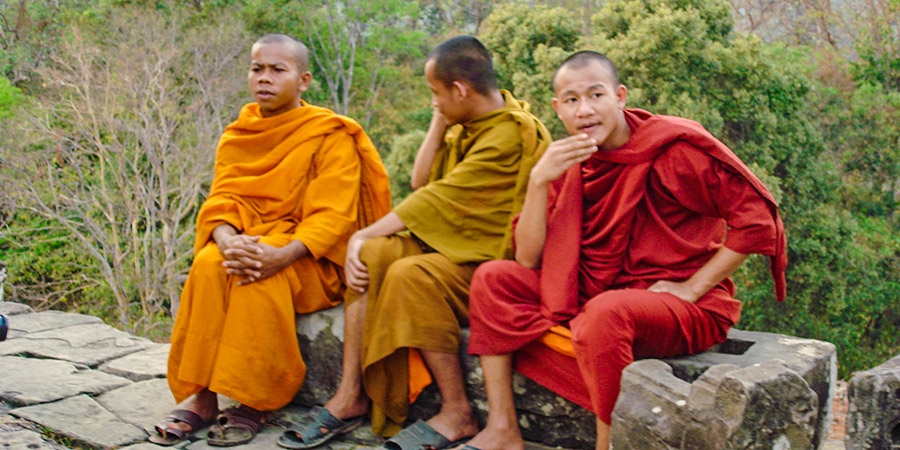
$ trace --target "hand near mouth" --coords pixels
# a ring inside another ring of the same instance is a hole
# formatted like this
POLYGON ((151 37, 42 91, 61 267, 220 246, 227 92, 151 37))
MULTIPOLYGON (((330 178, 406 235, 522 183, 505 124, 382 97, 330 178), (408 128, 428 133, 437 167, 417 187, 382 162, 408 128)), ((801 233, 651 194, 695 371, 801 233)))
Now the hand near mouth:
POLYGON ((580 134, 556 141, 550 144, 544 154, 531 171, 531 177, 533 182, 548 184, 558 178, 573 165, 584 161, 597 151, 597 142, 585 134, 580 134))

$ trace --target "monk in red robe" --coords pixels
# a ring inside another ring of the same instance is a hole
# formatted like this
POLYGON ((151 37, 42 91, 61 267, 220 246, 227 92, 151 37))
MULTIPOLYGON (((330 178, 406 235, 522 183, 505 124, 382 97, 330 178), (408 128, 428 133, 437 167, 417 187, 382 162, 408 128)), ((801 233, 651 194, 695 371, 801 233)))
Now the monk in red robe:
POLYGON ((490 410, 486 428, 469 442, 469 447, 484 449, 523 449, 523 441, 518 428, 511 385, 513 361, 518 371, 597 414, 597 449, 608 450, 611 416, 618 394, 622 370, 636 358, 665 357, 697 353, 723 341, 741 314, 730 275, 751 253, 769 254, 777 299, 784 300, 786 253, 783 226, 771 193, 728 148, 694 121, 625 108, 628 89, 619 83, 613 62, 595 52, 578 52, 566 60, 555 73, 553 105, 571 136, 552 143, 532 170, 523 209, 514 226, 516 261, 495 261, 483 264, 475 273, 470 290, 471 337, 469 351, 480 356, 490 410))

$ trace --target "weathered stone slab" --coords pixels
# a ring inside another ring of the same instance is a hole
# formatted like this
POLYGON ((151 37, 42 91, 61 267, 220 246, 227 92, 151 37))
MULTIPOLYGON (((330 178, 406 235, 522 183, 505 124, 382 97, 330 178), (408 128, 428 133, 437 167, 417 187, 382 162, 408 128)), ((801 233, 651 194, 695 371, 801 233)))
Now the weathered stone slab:
POLYGON ((24 304, 13 302, 4 301, 0 301, 0 314, 8 316, 20 315, 21 314, 34 313, 33 309, 29 306, 24 304))
POLYGON ((166 417, 175 404, 175 400, 170 391, 166 380, 157 378, 135 383, 107 392, 96 398, 101 405, 124 421, 137 426, 149 433, 154 432, 154 426, 166 417))
POLYGON ((44 311, 39 313, 23 314, 17 315, 14 320, 10 320, 10 328, 7 339, 12 339, 27 334, 77 325, 97 323, 102 323, 101 319, 87 315, 68 313, 57 311, 44 311))
POLYGON ((51 429, 55 433, 86 444, 93 447, 104 448, 112 448, 147 440, 147 434, 138 427, 122 421, 91 398, 85 395, 80 395, 55 402, 14 409, 9 414, 21 417, 51 429))
MULTIPOLYGON (((58 328, 32 333, 17 339, 0 342, 0 355, 22 355, 58 359, 95 367, 106 361, 149 348, 153 343, 149 340, 132 335, 101 323, 93 323, 58 328)), ((31 315, 19 316, 26 317, 31 315)))
POLYGON ((70 363, 52 360, 32 359, 17 357, 0 357, 0 400, 15 405, 29 405, 53 401, 79 394, 99 394, 131 383, 126 379, 94 370, 80 370, 70 363))
POLYGON ((45 439, 39 433, 29 430, 17 430, 8 432, 0 431, 0 449, 7 450, 64 450, 65 447, 45 439))
POLYGON ((881 365, 865 371, 855 373, 850 381, 848 390, 849 408, 847 419, 847 432, 845 441, 847 450, 890 450, 900 448, 900 356, 896 356, 881 365))
POLYGON ((301 354, 307 366, 306 380, 315 380, 311 383, 306 381, 293 402, 302 405, 322 405, 333 396, 337 389, 342 371, 342 365, 344 321, 343 306, 338 306, 333 308, 315 313, 303 315, 297 315, 297 333, 301 354))
POLYGON ((721 364, 730 364, 740 367, 747 367, 773 360, 781 360, 789 369, 802 377, 816 393, 818 398, 818 410, 815 424, 816 432, 813 442, 816 447, 820 446, 827 435, 832 416, 831 406, 837 374, 836 349, 832 343, 771 333, 753 332, 731 329, 728 336, 728 341, 704 353, 687 357, 668 359, 664 360, 671 365, 676 376, 691 383, 709 368, 721 364))
POLYGON ((124 377, 134 381, 141 381, 156 378, 162 378, 166 377, 167 371, 167 363, 168 355, 171 345, 169 344, 157 344, 151 346, 149 349, 137 352, 106 362, 99 367, 99 370, 112 374, 124 377))
POLYGON ((674 376, 670 366, 658 360, 643 360, 630 365, 623 374, 621 390, 613 415, 612 444, 618 450, 682 450, 693 449, 750 450, 776 449, 809 450, 819 448, 813 441, 815 435, 818 398, 806 381, 780 361, 770 361, 744 368, 732 365, 713 368, 692 385, 674 376))

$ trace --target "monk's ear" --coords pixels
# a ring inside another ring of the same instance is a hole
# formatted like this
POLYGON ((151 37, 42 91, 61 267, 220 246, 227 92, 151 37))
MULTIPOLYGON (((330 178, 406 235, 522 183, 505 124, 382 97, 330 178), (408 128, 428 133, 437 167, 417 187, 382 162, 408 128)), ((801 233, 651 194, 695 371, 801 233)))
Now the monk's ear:
POLYGON ((552 105, 555 111, 556 111, 557 117, 561 119, 558 109, 559 105, 558 99, 555 97, 553 98, 552 99, 552 105))
POLYGON ((457 101, 461 101, 467 97, 469 92, 469 86, 462 82, 458 81, 454 81, 451 87, 455 94, 459 95, 456 99, 457 101))
POLYGON ((298 93, 302 93, 306 92, 309 87, 311 83, 312 77, 311 73, 308 71, 304 71, 300 76, 300 81, 298 85, 298 93))
POLYGON ((617 100, 617 107, 624 109, 627 102, 627 94, 628 94, 626 86, 620 84, 615 88, 615 93, 617 100))

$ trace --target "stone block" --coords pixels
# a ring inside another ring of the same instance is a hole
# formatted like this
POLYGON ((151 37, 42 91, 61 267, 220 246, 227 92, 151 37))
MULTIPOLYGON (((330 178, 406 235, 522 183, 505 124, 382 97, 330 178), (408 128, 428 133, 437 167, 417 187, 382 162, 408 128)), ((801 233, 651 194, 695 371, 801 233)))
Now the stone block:
POLYGON ((7 338, 12 339, 26 334, 67 327, 75 325, 90 324, 98 324, 103 322, 99 318, 87 315, 68 313, 50 310, 37 313, 23 314, 16 315, 15 320, 11 319, 9 333, 7 338))
POLYGON ((641 360, 629 366, 623 375, 621 391, 613 414, 612 433, 613 446, 618 450, 699 450, 703 449, 740 450, 786 449, 801 450, 818 448, 813 441, 815 435, 818 398, 806 381, 780 361, 770 361, 744 368, 731 365, 714 367, 691 384, 674 376, 672 367, 658 360, 641 360))
POLYGON ((4 301, 0 301, 0 314, 8 316, 11 316, 23 314, 34 313, 33 309, 29 306, 24 304, 13 302, 4 301))
POLYGON ((42 434, 30 430, 22 429, 13 431, 0 431, 0 449, 5 450, 65 450, 65 447, 43 438, 42 434))
POLYGON ((146 350, 136 352, 107 362, 98 367, 101 371, 126 378, 133 381, 141 381, 156 378, 165 378, 167 373, 167 365, 168 355, 171 345, 169 344, 155 344, 146 350))
POLYGON ((97 402, 120 419, 125 422, 138 426, 149 434, 155 432, 154 426, 161 422, 169 413, 175 404, 175 400, 165 379, 150 379, 125 386, 105 393, 96 398, 97 402))
POLYGON ((0 401, 15 405, 30 405, 58 400, 78 394, 100 394, 116 388, 131 384, 129 380, 102 372, 85 368, 81 369, 70 363, 61 361, 15 357, 0 357, 0 401))
MULTIPOLYGON (((41 358, 58 359, 91 367, 95 367, 104 362, 146 349, 153 345, 151 341, 130 334, 101 323, 88 323, 44 330, 37 332, 31 332, 26 335, 0 343, 0 355, 26 355, 41 358)), ((16 316, 25 318, 43 313, 16 316)))
POLYGON ((845 441, 847 450, 887 450, 900 449, 900 356, 896 356, 883 364, 868 370, 855 373, 850 381, 848 390, 849 408, 847 419, 847 432, 845 441))
POLYGON ((729 364, 743 368, 773 360, 781 360, 788 369, 799 375, 816 393, 818 400, 818 407, 815 423, 816 431, 813 441, 815 448, 819 448, 827 436, 832 418, 832 402, 837 375, 837 360, 836 349, 832 343, 771 333, 753 332, 731 329, 726 342, 698 355, 663 360, 672 366, 675 376, 691 383, 708 369, 716 365, 729 364))
POLYGON ((294 399, 294 403, 307 406, 322 405, 336 392, 340 379, 342 367, 344 320, 343 305, 311 314, 297 315, 297 333, 301 354, 307 367, 306 379, 301 390, 294 399))
POLYGON ((146 440, 148 435, 141 429, 128 423, 124 422, 104 408, 93 399, 85 395, 80 395, 55 402, 19 408, 9 411, 12 415, 23 418, 36 423, 50 430, 54 433, 95 448, 113 448, 146 440))

